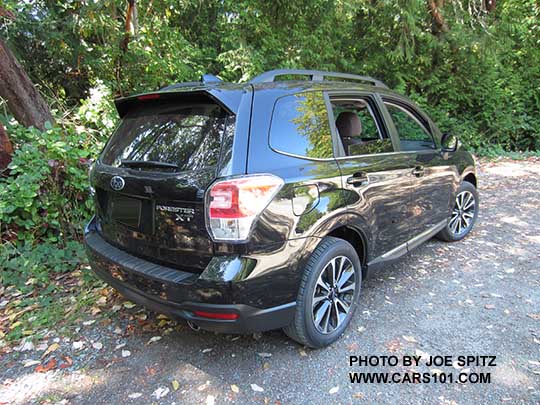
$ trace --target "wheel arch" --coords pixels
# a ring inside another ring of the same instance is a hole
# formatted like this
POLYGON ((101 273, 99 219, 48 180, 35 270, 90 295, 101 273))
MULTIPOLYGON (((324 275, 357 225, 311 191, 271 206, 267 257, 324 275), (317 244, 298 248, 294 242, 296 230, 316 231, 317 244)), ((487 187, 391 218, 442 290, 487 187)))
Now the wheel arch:
POLYGON ((470 183, 477 187, 477 182, 476 169, 474 166, 468 165, 462 170, 460 178, 461 182, 465 181, 470 183))
POLYGON ((363 264, 369 261, 371 250, 370 252, 371 228, 367 220, 356 212, 346 211, 342 211, 327 218, 316 226, 311 232, 311 235, 321 238, 328 236, 334 236, 346 240, 351 243, 350 238, 353 242, 357 241, 361 242, 361 248, 358 252, 363 264))
POLYGON ((476 176, 473 172, 469 172, 462 177, 462 181, 465 181, 471 183, 476 189, 477 185, 477 180, 476 176))
POLYGON ((362 276, 365 277, 367 273, 367 266, 366 268, 368 253, 368 247, 366 237, 364 233, 361 230, 354 226, 348 225, 344 225, 342 226, 337 226, 327 233, 326 237, 327 236, 335 237, 346 241, 351 244, 357 253, 359 257, 362 267, 362 276))

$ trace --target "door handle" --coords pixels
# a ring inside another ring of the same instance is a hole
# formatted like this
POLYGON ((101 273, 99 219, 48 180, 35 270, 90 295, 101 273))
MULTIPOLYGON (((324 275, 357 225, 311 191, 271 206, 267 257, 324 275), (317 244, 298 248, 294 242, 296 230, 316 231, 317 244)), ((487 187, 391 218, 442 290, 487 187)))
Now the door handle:
POLYGON ((424 167, 420 166, 416 166, 412 171, 412 174, 417 177, 422 177, 424 175, 425 171, 424 172, 424 167))
POLYGON ((367 173, 363 172, 359 172, 355 173, 351 176, 347 178, 346 183, 355 186, 367 185, 369 183, 369 179, 367 173))

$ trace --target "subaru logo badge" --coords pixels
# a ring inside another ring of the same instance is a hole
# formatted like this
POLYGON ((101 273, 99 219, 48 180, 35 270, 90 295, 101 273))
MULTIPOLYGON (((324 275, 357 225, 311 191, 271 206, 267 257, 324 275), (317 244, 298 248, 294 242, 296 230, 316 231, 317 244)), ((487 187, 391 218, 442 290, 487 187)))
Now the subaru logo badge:
POLYGON ((119 191, 123 189, 125 185, 125 180, 121 177, 119 176, 115 176, 111 178, 110 184, 112 189, 116 191, 119 191))

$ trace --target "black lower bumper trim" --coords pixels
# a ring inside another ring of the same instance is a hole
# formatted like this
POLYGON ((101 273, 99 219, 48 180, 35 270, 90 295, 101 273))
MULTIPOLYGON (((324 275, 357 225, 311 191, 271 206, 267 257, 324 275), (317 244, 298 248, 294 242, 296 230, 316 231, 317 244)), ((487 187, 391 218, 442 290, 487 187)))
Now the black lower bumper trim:
POLYGON ((180 305, 149 296, 133 289, 112 277, 107 272, 93 268, 97 275, 117 290, 129 300, 144 306, 153 311, 165 314, 174 319, 183 319, 191 321, 202 329, 225 333, 247 333, 271 330, 286 326, 293 320, 296 304, 293 302, 271 308, 261 309, 241 304, 222 305, 186 302, 180 305), (226 313, 235 313, 239 315, 238 319, 231 320, 208 319, 195 316, 193 312, 198 310, 207 312, 226 313))
POLYGON ((293 320, 296 304, 292 302, 268 308, 258 308, 243 304, 221 304, 186 301, 174 302, 146 291, 150 284, 144 283, 144 290, 136 284, 112 276, 120 271, 131 278, 135 276, 143 280, 154 280, 154 283, 174 285, 183 290, 188 291, 194 288, 194 282, 197 275, 181 272, 151 263, 132 256, 108 244, 97 233, 89 231, 85 235, 85 241, 93 271, 102 279, 117 290, 128 299, 144 306, 155 312, 167 314, 172 318, 189 320, 203 329, 226 333, 247 333, 277 329, 288 325, 293 320), (233 320, 212 319, 195 316, 194 311, 234 314, 238 314, 238 318, 233 320))
POLYGON ((119 249, 108 243, 100 236, 94 232, 85 234, 85 242, 88 248, 95 252, 97 252, 103 257, 121 267, 128 268, 133 272, 137 272, 145 277, 165 282, 178 283, 185 283, 197 276, 193 274, 170 268, 141 259, 119 249))

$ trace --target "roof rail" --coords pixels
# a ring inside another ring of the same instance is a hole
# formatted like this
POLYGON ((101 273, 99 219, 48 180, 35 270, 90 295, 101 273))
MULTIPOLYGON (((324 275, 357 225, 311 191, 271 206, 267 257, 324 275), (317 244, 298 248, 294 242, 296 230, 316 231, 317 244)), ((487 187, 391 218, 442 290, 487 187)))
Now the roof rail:
POLYGON ((346 79, 350 81, 361 81, 370 83, 375 86, 385 88, 389 88, 383 82, 368 76, 363 76, 351 74, 332 72, 314 70, 292 69, 279 69, 265 72, 257 76, 250 81, 250 83, 263 83, 276 81, 276 77, 287 75, 301 75, 310 76, 310 80, 315 81, 324 81, 326 77, 346 79))

